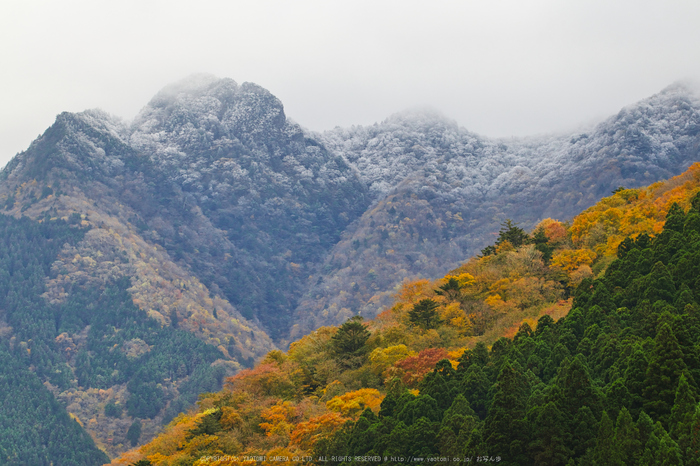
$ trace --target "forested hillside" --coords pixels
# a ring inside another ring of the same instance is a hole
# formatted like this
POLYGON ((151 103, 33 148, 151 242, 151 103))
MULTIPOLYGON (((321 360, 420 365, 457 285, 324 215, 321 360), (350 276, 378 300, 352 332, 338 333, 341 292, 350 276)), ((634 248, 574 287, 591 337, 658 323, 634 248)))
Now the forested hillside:
MULTIPOLYGON (((699 355, 700 309, 697 302, 700 243, 700 196, 696 196, 688 213, 674 203, 662 231, 652 239, 646 234, 622 242, 604 277, 595 280, 584 279, 577 288, 572 311, 557 323, 546 316, 539 319, 534 330, 524 323, 512 339, 500 338, 489 350, 479 345, 463 354, 455 369, 448 359, 440 361, 421 383, 417 395, 398 385, 392 387, 376 412, 370 409, 313 449, 315 455, 414 457, 438 456, 447 457, 496 458, 504 464, 578 464, 582 465, 697 464, 700 457, 699 355)), ((333 461, 329 464, 355 464, 355 460, 333 461)), ((385 464, 400 464, 404 461, 384 460, 385 464)))
MULTIPOLYGON (((129 124, 98 110, 60 114, 50 128, 0 171, 0 210, 7 225, 26 231, 27 239, 7 246, 8 264, 33 256, 24 266, 5 268, 2 344, 24 356, 14 361, 35 376, 92 437, 97 446, 113 457, 150 439, 180 411, 187 411, 200 392, 217 392, 225 379, 252 367, 271 352, 326 325, 338 325, 357 315, 402 332, 412 328, 405 316, 417 296, 439 303, 440 325, 395 341, 418 354, 429 347, 464 348, 515 332, 522 321, 533 323, 542 315, 562 316, 568 311, 571 292, 582 279, 601 275, 626 235, 641 232, 657 233, 669 205, 662 188, 633 189, 681 172, 700 158, 699 102, 693 90, 677 84, 586 131, 572 135, 497 141, 473 134, 436 114, 417 112, 396 115, 378 125, 313 134, 287 118, 281 101, 257 85, 198 75, 162 89, 129 124), (564 224, 547 218, 566 219, 623 185, 627 187, 589 213, 585 223, 564 224), (455 281, 440 278, 489 245, 482 259, 473 259, 454 272, 455 281), (521 245, 506 239, 520 232, 525 236, 521 245)), ((331 365, 334 355, 319 349, 330 365, 327 374, 308 373, 301 378, 311 391, 339 379, 338 395, 355 387, 344 367, 331 365)), ((382 388, 384 373, 365 368, 357 378, 382 388)), ((28 423, 26 428, 39 436, 39 427, 28 423)))
MULTIPOLYGON (((140 213, 125 203, 141 187, 139 201, 153 201, 159 194, 168 198, 167 184, 156 173, 152 162, 134 152, 123 140, 125 126, 99 112, 88 112, 79 115, 61 114, 54 125, 25 152, 13 160, 3 172, 2 193, 8 222, 19 217, 26 226, 67 222, 82 233, 72 241, 53 242, 49 250, 43 243, 12 246, 7 257, 18 260, 18 248, 37 248, 30 252, 42 255, 42 267, 31 274, 38 283, 21 296, 34 304, 24 308, 25 318, 12 322, 5 338, 33 346, 36 360, 25 362, 80 421, 101 447, 113 456, 150 437, 166 422, 193 402, 201 391, 221 388, 221 379, 273 348, 270 338, 252 323, 247 321, 224 299, 211 294, 190 271, 174 263, 163 247, 144 239, 140 213), (106 413, 106 405, 118 408, 106 413)), ((15 275, 19 283, 5 282, 9 294, 23 288, 21 275, 15 275)))
POLYGON ((11 465, 35 464, 39 465, 62 464, 93 465, 106 460, 106 455, 97 449, 92 439, 66 411, 42 382, 48 380, 57 385, 67 386, 72 375, 63 357, 54 345, 55 334, 52 330, 55 318, 62 319, 40 296, 45 286, 43 280, 61 244, 78 242, 85 232, 78 228, 70 228, 63 221, 39 224, 24 219, 20 221, 0 215, 0 322, 0 395, 0 463, 11 465))
POLYGON ((529 234, 511 222, 504 222, 495 243, 440 280, 407 281, 395 298, 394 306, 370 322, 354 316, 339 327, 323 327, 293 343, 288 352, 273 351, 257 366, 228 379, 223 391, 201 395, 197 411, 177 417, 156 440, 113 461, 113 465, 141 464, 276 464, 279 458, 320 458, 339 457, 372 456, 404 458, 382 462, 397 465, 412 457, 499 457, 504 464, 604 464, 612 458, 614 464, 656 464, 664 458, 672 458, 672 464, 695 464, 699 445, 700 411, 697 387, 700 309, 696 301, 698 291, 696 255, 700 254, 700 165, 695 165, 682 175, 641 189, 620 189, 566 223, 545 219, 529 234))

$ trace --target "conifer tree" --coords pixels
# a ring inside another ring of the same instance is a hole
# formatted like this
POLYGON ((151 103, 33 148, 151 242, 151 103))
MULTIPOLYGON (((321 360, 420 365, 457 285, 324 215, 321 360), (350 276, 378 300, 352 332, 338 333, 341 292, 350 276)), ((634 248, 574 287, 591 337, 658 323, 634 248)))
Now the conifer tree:
POLYGON ((578 411, 574 417, 571 430, 572 435, 571 440, 571 448, 575 457, 583 457, 588 450, 592 450, 595 446, 595 442, 599 423, 588 406, 583 406, 578 411))
POLYGON ((692 210, 687 214, 684 226, 683 231, 685 238, 690 238, 694 234, 700 233, 700 212, 692 210))
POLYGON ((331 339, 330 343, 331 349, 339 363, 346 367, 359 367, 362 363, 367 352, 366 343, 370 336, 370 333, 362 322, 362 317, 358 316, 354 316, 339 327, 336 333, 331 339))
POLYGON ((666 323, 662 323, 655 338, 654 351, 646 373, 644 395, 644 408, 650 415, 663 423, 668 423, 674 401, 679 379, 686 368, 678 342, 670 326, 666 323))
POLYGON ((494 389, 493 401, 486 420, 484 436, 490 451, 505 458, 507 464, 518 464, 526 462, 525 449, 527 442, 528 431, 525 418, 526 401, 528 394, 527 382, 523 374, 514 367, 507 359, 503 364, 494 389))
POLYGON ((506 219, 502 224, 498 239, 496 243, 499 245, 507 241, 515 247, 518 247, 527 242, 529 237, 525 231, 521 228, 517 227, 515 223, 510 219, 506 219))
POLYGON ((700 466, 700 404, 695 406, 694 411, 690 425, 688 442, 685 452, 686 466, 700 466))
POLYGON ((636 465, 642 452, 641 451, 642 445, 639 438, 640 434, 628 410, 623 407, 620 411, 617 418, 614 441, 619 457, 625 465, 630 466, 636 465))
POLYGON ((491 385, 484 371, 479 365, 476 364, 469 367, 464 377, 461 385, 462 391, 479 418, 485 419, 489 402, 488 394, 490 385, 491 385))
POLYGON ((640 461, 640 465, 648 465, 650 466, 659 464, 658 460, 659 458, 660 440, 666 432, 660 422, 657 422, 653 427, 651 432, 644 446, 644 449, 640 461))
POLYGON ((409 426, 416 422, 419 419, 424 417, 430 421, 440 421, 442 416, 437 403, 435 399, 428 395, 419 395, 419 396, 405 404, 396 416, 398 420, 409 426))
POLYGON ((696 402, 692 389, 689 384, 685 375, 686 374, 682 374, 679 381, 669 423, 669 430, 673 439, 678 442, 681 451, 685 451, 689 445, 691 435, 690 430, 695 412, 696 402))
POLYGON ((662 466, 668 466, 683 465, 683 456, 678 444, 670 436, 667 432, 664 432, 660 442, 659 453, 657 463, 662 466))
POLYGON ((139 439, 141 435, 142 427, 140 419, 135 419, 129 428, 126 434, 126 439, 130 441, 132 447, 137 445, 139 439))
POLYGON ((476 414, 465 397, 460 393, 455 398, 449 409, 445 411, 443 416, 442 425, 451 428, 457 435, 463 426, 463 423, 472 418, 476 419, 476 414))
POLYGON ((438 453, 436 441, 439 425, 437 422, 432 422, 426 417, 420 417, 413 425, 409 426, 407 443, 403 448, 409 455, 420 456, 432 456, 438 453))
POLYGON ((644 400, 643 396, 648 362, 646 354, 640 344, 636 344, 634 348, 633 352, 630 356, 627 368, 625 371, 625 384, 631 396, 631 409, 632 414, 637 415, 642 408, 644 400))
POLYGON ((453 301, 461 301, 463 298, 461 291, 461 287, 459 281, 454 277, 450 277, 447 282, 442 285, 434 291, 437 295, 444 296, 453 301))
POLYGON ((646 278, 645 288, 642 295, 642 299, 648 299, 652 304, 659 300, 663 300, 670 304, 674 302, 676 292, 673 277, 664 263, 660 261, 655 263, 651 271, 646 278))
POLYGON ((654 426, 653 430, 646 444, 640 461, 640 465, 655 465, 664 466, 683 465, 682 457, 680 449, 678 445, 668 434, 661 422, 657 422, 654 426))
POLYGON ((478 420, 465 397, 461 393, 455 397, 452 404, 443 416, 441 427, 438 437, 438 442, 440 454, 446 456, 451 457, 462 456, 464 445, 460 438, 464 439, 474 429, 478 427, 478 420))
POLYGON ((439 306, 439 304, 431 299, 426 298, 415 304, 408 314, 410 321, 426 330, 435 328, 442 322, 436 310, 439 306))
POLYGON ((637 423, 638 428, 640 437, 640 441, 643 447, 645 445, 652 433, 654 428, 654 423, 652 419, 642 410, 640 413, 637 423))
POLYGON ((679 289, 676 298, 674 302, 674 306, 679 314, 686 312, 686 306, 698 306, 693 296, 692 292, 687 284, 683 283, 679 289))
POLYGON ((532 456, 537 464, 546 465, 559 465, 565 463, 572 453, 570 440, 571 434, 567 427, 567 423, 563 415, 554 402, 550 402, 541 407, 538 407, 532 423, 532 435, 533 439, 530 443, 529 448, 532 456))
POLYGON ((680 205, 674 202, 669 209, 664 226, 664 230, 674 231, 679 232, 683 232, 686 214, 680 205))
POLYGON ((613 424, 606 411, 603 411, 601 419, 594 452, 593 457, 595 464, 602 466, 619 466, 624 464, 617 448, 615 444, 615 432, 613 424))
POLYGON ((594 414, 599 414, 602 408, 601 401, 601 395, 597 389, 592 383, 586 366, 584 357, 578 354, 569 364, 563 364, 554 384, 551 396, 566 416, 569 421, 575 416, 579 409, 585 406, 589 407, 594 414))
POLYGON ((438 362, 434 371, 428 374, 423 380, 420 387, 420 393, 426 395, 431 395, 437 402, 442 413, 449 408, 458 391, 456 378, 454 377, 455 372, 448 359, 446 359, 438 362))
POLYGON ((453 429, 444 426, 440 428, 437 437, 437 447, 440 455, 443 456, 452 458, 461 456, 462 452, 462 446, 459 442, 458 435, 454 433, 453 429))
POLYGON ((351 455, 364 455, 372 450, 376 436, 374 426, 378 419, 371 409, 367 408, 362 414, 354 426, 348 442, 348 450, 351 455))
POLYGON ((622 409, 626 409, 630 407, 632 403, 632 397, 624 383, 623 378, 618 378, 612 383, 610 383, 606 391, 607 408, 613 416, 618 416, 622 409))

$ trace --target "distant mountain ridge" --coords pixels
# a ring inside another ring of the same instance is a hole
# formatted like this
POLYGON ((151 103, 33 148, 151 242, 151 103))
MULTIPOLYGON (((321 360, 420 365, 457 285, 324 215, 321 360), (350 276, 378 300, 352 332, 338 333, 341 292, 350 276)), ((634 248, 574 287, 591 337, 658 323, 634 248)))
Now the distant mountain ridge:
POLYGON ((676 84, 641 102, 625 108, 588 132, 539 138, 492 140, 475 135, 433 112, 412 112, 394 115, 380 124, 367 127, 339 128, 319 136, 329 149, 342 155, 359 170, 361 179, 367 184, 375 203, 334 248, 325 261, 323 281, 312 286, 297 309, 297 337, 320 325, 337 324, 358 311, 370 318, 390 302, 394 286, 406 278, 418 276, 433 277, 453 268, 488 244, 507 217, 529 230, 541 219, 549 217, 566 219, 587 208, 619 186, 638 187, 681 173, 694 161, 700 160, 700 100, 689 86, 676 84))
POLYGON ((95 308, 65 327, 53 323, 53 342, 44 342, 54 365, 67 344, 74 356, 62 356, 68 369, 55 393, 64 398, 93 390, 112 390, 80 405, 68 403, 70 412, 87 422, 86 428, 111 456, 125 450, 125 426, 138 417, 143 424, 141 442, 153 435, 162 422, 196 399, 196 392, 215 389, 223 376, 248 366, 272 349, 323 325, 337 324, 357 313, 371 318, 387 304, 397 285, 407 278, 440 276, 492 242, 501 222, 509 217, 528 229, 545 217, 569 218, 619 186, 633 187, 672 177, 700 159, 700 101, 690 88, 677 85, 623 110, 587 133, 519 140, 494 140, 475 135, 436 113, 422 111, 394 115, 380 124, 314 134, 287 119, 281 101, 257 85, 198 75, 162 89, 129 125, 98 110, 58 115, 56 123, 0 171, 0 204, 3 214, 46 222, 63 220, 86 231, 79 242, 61 247, 39 292, 58 319, 85 296, 131 296, 131 302, 109 313, 144 313, 144 334, 120 341, 122 328, 114 325, 114 342, 134 367, 145 367, 179 353, 186 360, 149 378, 102 367, 115 354, 86 337, 108 310, 95 308), (158 411, 133 409, 115 419, 103 413, 106 403, 136 403, 155 398, 158 411), (158 349, 162 342, 183 339, 187 331, 207 346, 204 351, 188 340, 185 350, 158 349), (207 373, 199 373, 186 361, 206 352, 207 373), (174 332, 147 334, 152 326, 174 332))

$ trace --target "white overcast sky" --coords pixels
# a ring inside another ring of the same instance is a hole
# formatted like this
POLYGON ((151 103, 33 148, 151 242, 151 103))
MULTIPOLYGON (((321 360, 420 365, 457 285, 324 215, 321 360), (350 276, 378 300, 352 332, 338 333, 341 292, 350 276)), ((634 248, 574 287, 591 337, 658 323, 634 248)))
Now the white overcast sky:
POLYGON ((321 1, 143 0, 0 0, 0 167, 53 123, 57 113, 98 107, 129 120, 165 85, 199 71, 260 84, 281 99, 289 117, 311 130, 378 122, 398 111, 415 106, 431 106, 468 129, 486 136, 507 137, 560 131, 612 115, 622 107, 657 92, 677 80, 700 80, 700 1, 590 0, 520 0, 446 1, 379 0, 321 1))

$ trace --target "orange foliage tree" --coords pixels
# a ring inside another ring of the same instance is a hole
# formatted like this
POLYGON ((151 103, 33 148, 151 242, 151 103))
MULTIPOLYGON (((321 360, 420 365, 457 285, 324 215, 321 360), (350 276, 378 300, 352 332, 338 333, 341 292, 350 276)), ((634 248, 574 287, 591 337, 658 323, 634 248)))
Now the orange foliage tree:
POLYGON ((394 364, 394 371, 388 375, 400 377, 404 384, 410 387, 415 387, 424 377, 428 373, 432 370, 437 362, 448 357, 448 351, 444 348, 429 348, 422 351, 417 355, 408 357, 394 364))
POLYGON ((261 413, 261 418, 265 419, 267 422, 260 423, 260 427, 265 431, 267 436, 272 436, 277 435, 285 437, 289 435, 292 431, 297 413, 295 406, 290 401, 279 401, 273 406, 272 406, 261 413))
POLYGON ((348 418, 344 417, 338 412, 330 412, 297 424, 291 435, 291 441, 301 449, 309 451, 318 441, 329 437, 339 429, 344 423, 348 421, 348 418))

